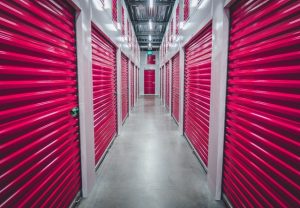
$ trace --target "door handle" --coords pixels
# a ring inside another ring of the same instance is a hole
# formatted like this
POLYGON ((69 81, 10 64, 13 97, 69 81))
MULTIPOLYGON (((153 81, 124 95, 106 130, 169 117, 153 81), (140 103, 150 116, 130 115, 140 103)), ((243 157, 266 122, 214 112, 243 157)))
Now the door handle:
POLYGON ((79 112, 79 108, 77 107, 75 107, 71 109, 70 113, 72 117, 78 117, 79 112))

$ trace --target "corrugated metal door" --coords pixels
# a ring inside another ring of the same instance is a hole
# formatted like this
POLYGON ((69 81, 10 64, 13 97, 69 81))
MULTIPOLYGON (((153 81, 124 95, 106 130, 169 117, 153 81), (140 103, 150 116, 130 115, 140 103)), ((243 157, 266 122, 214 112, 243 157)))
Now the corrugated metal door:
POLYGON ((162 71, 160 67, 160 97, 161 99, 162 91, 162 78, 161 80, 162 76, 162 71))
POLYGON ((139 68, 135 67, 135 102, 137 102, 138 96, 138 69, 139 68))
POLYGON ((169 66, 169 62, 167 62, 165 66, 166 74, 166 88, 165 103, 166 109, 169 110, 170 92, 170 73, 169 66))
POLYGON ((99 32, 94 25, 92 28, 92 54, 93 86, 93 96, 94 118, 95 156, 95 161, 97 165, 117 132, 117 114, 116 91, 116 48, 99 32))
POLYGON ((210 23, 185 47, 185 51, 186 55, 185 60, 185 86, 184 119, 184 133, 194 147, 205 166, 207 166, 208 152, 209 119, 210 111, 210 90, 211 68, 212 35, 212 28, 210 23))
POLYGON ((162 81, 162 102, 164 105, 165 101, 165 69, 163 68, 165 68, 163 65, 161 71, 162 69, 162 79, 161 77, 162 81))
POLYGON ((300 135, 300 26, 300 1, 273 1, 257 0, 255 1, 239 1, 231 7, 231 18, 227 98, 226 129, 224 157, 223 190, 227 197, 235 207, 300 207, 299 163, 300 135))
POLYGON ((127 119, 129 108, 129 100, 128 96, 129 92, 128 79, 128 59, 123 53, 121 56, 122 80, 121 88, 122 98, 122 121, 125 122, 126 117, 127 119))
POLYGON ((144 70, 144 94, 155 94, 155 70, 144 70))
POLYGON ((75 30, 75 21, 74 10, 64 1, 27 1, 0 1, 0 8, 0 115, 0 146, 1 158, 0 181, 1 186, 0 197, 0 207, 68 207, 81 188, 78 115, 76 67, 75 30))
POLYGON ((111 3, 112 7, 111 5, 112 9, 112 19, 116 24, 118 21, 118 4, 117 0, 112 0, 111 3))
POLYGON ((140 94, 140 89, 139 80, 140 76, 139 78, 140 74, 140 70, 138 67, 137 72, 137 87, 138 85, 137 90, 138 88, 137 93, 138 98, 140 94))
POLYGON ((131 100, 131 110, 134 106, 134 101, 135 103, 134 94, 134 65, 135 64, 131 63, 131 77, 130 81, 131 91, 131 96, 130 94, 131 100))
POLYGON ((172 115, 176 122, 178 123, 179 119, 179 88, 180 90, 179 81, 179 53, 177 53, 172 59, 172 102, 172 115))

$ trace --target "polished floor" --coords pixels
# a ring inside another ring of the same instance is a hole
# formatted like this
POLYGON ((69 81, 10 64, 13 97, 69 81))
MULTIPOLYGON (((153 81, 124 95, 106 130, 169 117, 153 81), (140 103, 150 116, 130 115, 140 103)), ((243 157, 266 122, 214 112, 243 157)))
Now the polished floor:
POLYGON ((223 201, 214 201, 211 197, 208 191, 207 182, 205 173, 185 139, 180 135, 177 129, 178 128, 173 119, 167 114, 158 97, 150 96, 145 96, 140 98, 137 105, 125 123, 124 128, 119 137, 117 137, 109 152, 98 170, 96 185, 89 197, 81 201, 79 207, 128 208, 186 208, 225 207, 223 201))

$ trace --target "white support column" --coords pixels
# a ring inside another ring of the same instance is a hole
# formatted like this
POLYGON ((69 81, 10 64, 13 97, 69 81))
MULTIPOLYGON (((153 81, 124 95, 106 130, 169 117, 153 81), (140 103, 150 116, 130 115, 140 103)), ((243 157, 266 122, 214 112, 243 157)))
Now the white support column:
POLYGON ((122 83, 122 74, 121 57, 121 50, 119 49, 117 49, 116 57, 117 75, 117 113, 118 133, 119 135, 122 129, 122 89, 121 91, 122 83))
POLYGON ((225 110, 227 75, 228 42, 229 24, 229 12, 224 7, 225 0, 214 0, 212 7, 213 15, 212 36, 213 34, 212 43, 212 60, 211 83, 210 126, 209 124, 209 128, 210 129, 209 136, 208 163, 208 170, 207 174, 208 178, 208 186, 216 200, 220 200, 222 192, 222 178, 224 138, 225 110))
POLYGON ((79 107, 80 111, 79 113, 80 129, 80 143, 82 187, 82 196, 86 198, 91 191, 96 180, 95 167, 94 139, 93 109, 93 97, 92 74, 92 58, 91 35, 91 12, 89 2, 76 0, 70 2, 77 6, 76 29, 76 35, 78 78, 79 107))
POLYGON ((180 47, 179 56, 179 74, 180 78, 179 83, 180 81, 179 98, 179 131, 182 136, 184 132, 184 96, 184 75, 185 57, 184 48, 180 47))

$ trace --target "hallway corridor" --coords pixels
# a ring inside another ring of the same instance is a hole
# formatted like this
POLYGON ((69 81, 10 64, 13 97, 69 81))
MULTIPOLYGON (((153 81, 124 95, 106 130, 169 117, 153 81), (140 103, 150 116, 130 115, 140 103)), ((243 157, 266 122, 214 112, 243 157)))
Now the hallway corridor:
POLYGON ((177 126, 162 106, 158 97, 146 96, 140 98, 131 115, 126 122, 120 136, 116 139, 99 169, 97 175, 97 180, 93 190, 89 197, 80 202, 79 207, 128 208, 183 208, 224 207, 223 202, 212 199, 209 195, 205 173, 197 160, 188 144, 177 130, 177 126))

